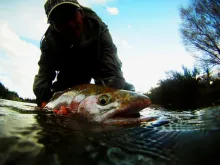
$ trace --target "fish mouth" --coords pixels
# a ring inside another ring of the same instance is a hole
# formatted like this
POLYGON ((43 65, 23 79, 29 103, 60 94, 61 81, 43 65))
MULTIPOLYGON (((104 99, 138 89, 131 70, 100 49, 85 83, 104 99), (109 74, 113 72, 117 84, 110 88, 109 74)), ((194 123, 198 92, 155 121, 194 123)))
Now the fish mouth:
POLYGON ((135 112, 130 113, 128 109, 128 113, 126 113, 126 111, 121 112, 117 113, 110 117, 111 118, 116 118, 114 119, 119 118, 136 118, 140 117, 140 112, 137 112, 133 113, 135 112))
POLYGON ((113 116, 108 117, 112 119, 113 117, 114 119, 119 118, 136 118, 140 117, 140 111, 144 109, 136 108, 135 106, 131 106, 131 107, 123 109, 119 110, 121 111, 115 111, 117 112, 112 115, 113 116))
POLYGON ((147 121, 151 121, 155 119, 156 118, 148 117, 144 117, 140 115, 140 111, 147 107, 151 104, 151 101, 148 99, 144 100, 142 100, 138 102, 135 102, 131 104, 124 106, 126 105, 123 105, 118 109, 115 110, 114 113, 113 113, 107 117, 107 119, 102 123, 105 125, 122 125, 135 124, 147 121))

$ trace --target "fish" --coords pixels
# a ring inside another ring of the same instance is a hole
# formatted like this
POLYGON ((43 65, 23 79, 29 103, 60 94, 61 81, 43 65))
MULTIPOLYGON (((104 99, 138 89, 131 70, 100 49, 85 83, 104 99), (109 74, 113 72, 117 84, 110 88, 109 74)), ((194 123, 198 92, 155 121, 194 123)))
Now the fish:
POLYGON ((140 111, 148 107, 151 103, 150 98, 143 94, 121 89, 116 89, 100 85, 92 84, 81 84, 60 92, 55 93, 42 110, 51 111, 56 115, 59 115, 68 117, 72 117, 77 116, 85 119, 90 122, 98 123, 104 125, 117 125, 140 124, 138 123, 154 120, 154 118, 150 117, 144 117, 140 116, 140 111))

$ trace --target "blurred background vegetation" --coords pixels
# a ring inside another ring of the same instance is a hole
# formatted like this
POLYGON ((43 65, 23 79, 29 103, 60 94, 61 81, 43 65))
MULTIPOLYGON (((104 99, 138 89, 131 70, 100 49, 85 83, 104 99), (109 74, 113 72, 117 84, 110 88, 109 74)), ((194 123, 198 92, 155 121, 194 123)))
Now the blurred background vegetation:
POLYGON ((16 92, 12 91, 11 91, 7 88, 0 82, 0 99, 14 100, 17 101, 26 102, 35 103, 35 99, 23 98, 19 97, 19 96, 16 92))
POLYGON ((201 76, 199 74, 199 69, 195 68, 192 71, 183 66, 183 72, 171 71, 167 71, 167 78, 163 80, 160 80, 157 87, 153 88, 148 92, 146 94, 151 100, 153 104, 159 105, 165 108, 174 109, 193 109, 215 105, 220 105, 220 77, 212 77, 209 71, 201 76))

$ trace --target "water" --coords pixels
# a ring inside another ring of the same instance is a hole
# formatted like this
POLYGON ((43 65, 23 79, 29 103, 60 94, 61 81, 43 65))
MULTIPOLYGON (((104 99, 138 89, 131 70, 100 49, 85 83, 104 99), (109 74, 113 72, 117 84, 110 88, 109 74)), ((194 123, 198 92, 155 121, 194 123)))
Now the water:
POLYGON ((94 125, 75 119, 67 119, 62 117, 58 118, 50 114, 37 113, 33 111, 35 104, 21 103, 12 101, 0 100, 0 165, 24 165, 28 164, 39 165, 70 165, 75 164, 90 165, 94 164, 101 165, 155 165, 189 165, 212 164, 218 164, 219 160, 220 138, 220 107, 213 107, 196 110, 191 112, 187 111, 183 112, 171 112, 161 109, 145 109, 141 114, 145 116, 157 116, 158 120, 148 123, 143 123, 137 126, 121 127, 102 127, 99 125, 94 125))

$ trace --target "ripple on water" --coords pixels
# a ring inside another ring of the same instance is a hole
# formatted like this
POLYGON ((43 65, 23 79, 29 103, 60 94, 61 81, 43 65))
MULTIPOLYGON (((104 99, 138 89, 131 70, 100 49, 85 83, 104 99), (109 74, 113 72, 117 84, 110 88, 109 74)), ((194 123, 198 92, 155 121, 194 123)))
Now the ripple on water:
POLYGON ((204 109, 192 112, 171 112, 160 110, 147 109, 142 115, 158 116, 158 119, 149 123, 144 123, 140 126, 124 127, 117 129, 93 131, 88 127, 79 127, 76 121, 62 119, 58 120, 52 120, 49 115, 22 114, 7 107, 0 107, 0 165, 10 164, 23 165, 27 164, 54 165, 84 164, 113 165, 121 164, 123 165, 138 164, 161 165, 165 164, 186 165, 199 165, 205 162, 210 162, 205 164, 211 164, 219 158, 217 154, 220 148, 220 136, 219 131, 220 125, 219 108, 204 109))

